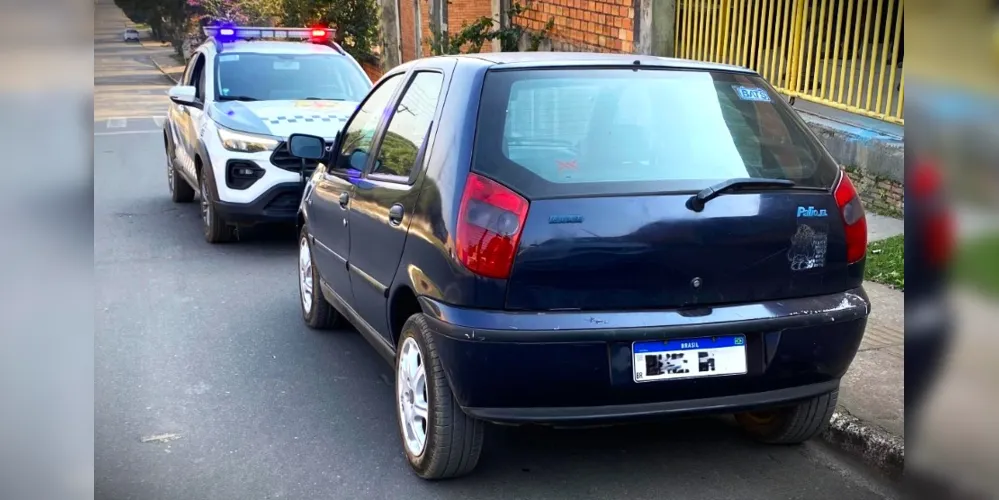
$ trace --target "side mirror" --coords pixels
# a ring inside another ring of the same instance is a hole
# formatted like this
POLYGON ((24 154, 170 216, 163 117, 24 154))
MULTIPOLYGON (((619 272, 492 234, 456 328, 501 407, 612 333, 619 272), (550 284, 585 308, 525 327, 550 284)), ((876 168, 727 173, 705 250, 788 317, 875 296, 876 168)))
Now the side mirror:
POLYGON ((180 85, 169 88, 168 96, 173 103, 190 106, 200 104, 196 96, 196 88, 193 86, 187 86, 180 85))
POLYGON ((303 134, 292 134, 289 138, 288 143, 288 147, 291 155, 301 159, 319 161, 325 158, 325 143, 322 138, 315 136, 303 134))

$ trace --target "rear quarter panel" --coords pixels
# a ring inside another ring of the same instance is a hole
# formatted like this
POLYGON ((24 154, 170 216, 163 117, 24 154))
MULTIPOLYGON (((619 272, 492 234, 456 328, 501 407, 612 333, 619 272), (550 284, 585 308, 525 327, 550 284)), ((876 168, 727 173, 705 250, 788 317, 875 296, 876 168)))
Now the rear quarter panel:
POLYGON ((426 167, 416 182, 422 188, 414 213, 407 240, 390 294, 394 294, 402 287, 409 287, 418 296, 425 296, 450 304, 499 309, 503 307, 506 281, 480 278, 467 271, 456 259, 453 242, 462 189, 468 175, 482 84, 488 64, 482 60, 461 58, 455 68, 446 93, 436 132, 432 136, 433 143, 428 146, 429 156, 425 162, 426 167))

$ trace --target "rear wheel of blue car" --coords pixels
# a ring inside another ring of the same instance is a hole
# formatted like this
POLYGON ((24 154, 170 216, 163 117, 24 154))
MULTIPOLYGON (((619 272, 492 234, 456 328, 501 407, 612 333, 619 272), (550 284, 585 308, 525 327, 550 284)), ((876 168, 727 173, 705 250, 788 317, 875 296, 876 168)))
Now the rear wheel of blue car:
POLYGON ((748 412, 736 414, 736 420, 752 437, 762 442, 772 444, 798 444, 806 441, 818 435, 826 429, 837 404, 838 390, 834 392, 803 401, 794 405, 771 410, 748 412))
POLYGON ((410 317, 404 325, 397 347, 396 372, 397 418, 399 422, 404 451, 411 466, 418 476, 428 480, 453 478, 469 473, 476 467, 482 450, 484 423, 465 414, 455 400, 444 374, 429 327, 421 313, 410 317))

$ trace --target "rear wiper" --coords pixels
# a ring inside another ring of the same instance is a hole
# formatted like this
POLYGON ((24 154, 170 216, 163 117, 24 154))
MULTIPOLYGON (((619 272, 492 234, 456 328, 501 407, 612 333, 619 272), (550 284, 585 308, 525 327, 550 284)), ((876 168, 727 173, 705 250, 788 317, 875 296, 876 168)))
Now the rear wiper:
POLYGON ((322 100, 339 101, 343 101, 344 99, 337 98, 321 97, 306 97, 302 100, 322 100))
POLYGON ((687 202, 686 207, 695 212, 699 212, 703 210, 706 203, 711 200, 723 194, 734 191, 753 189, 780 188, 789 188, 795 185, 793 181, 782 179, 754 178, 735 178, 727 180, 706 188, 690 198, 687 202))
POLYGON ((221 101, 243 101, 247 102, 252 101, 258 101, 259 99, 252 97, 248 96, 230 95, 220 96, 219 99, 221 101))

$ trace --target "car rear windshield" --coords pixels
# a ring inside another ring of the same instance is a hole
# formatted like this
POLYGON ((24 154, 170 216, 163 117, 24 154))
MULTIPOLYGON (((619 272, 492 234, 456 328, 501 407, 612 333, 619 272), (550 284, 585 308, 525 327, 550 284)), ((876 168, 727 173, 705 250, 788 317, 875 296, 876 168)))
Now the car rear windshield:
POLYGON ((771 178, 792 180, 799 187, 829 188, 838 176, 838 169, 783 98, 758 76, 727 72, 649 69, 571 69, 503 70, 487 72, 482 90, 473 157, 473 170, 493 178, 530 197, 695 191, 730 178, 771 178))
POLYGON ((220 100, 236 98, 249 98, 257 100, 302 100, 307 99, 361 101, 372 86, 368 77, 345 57, 335 54, 272 54, 250 53, 222 53, 217 56, 216 90, 220 100))

